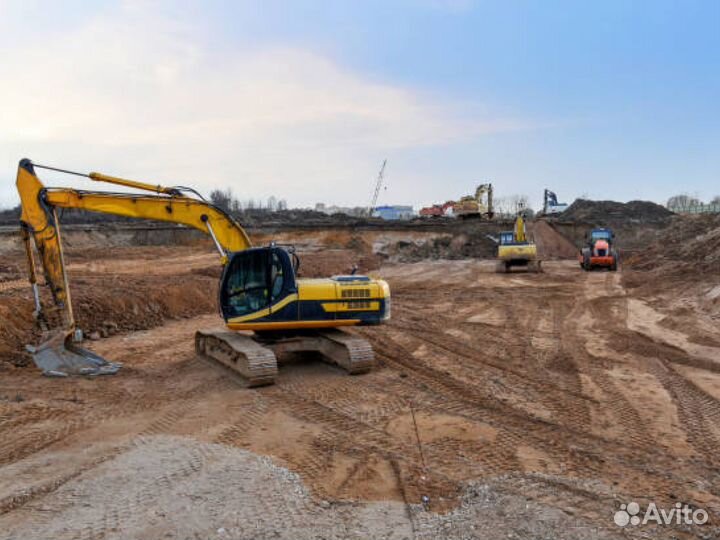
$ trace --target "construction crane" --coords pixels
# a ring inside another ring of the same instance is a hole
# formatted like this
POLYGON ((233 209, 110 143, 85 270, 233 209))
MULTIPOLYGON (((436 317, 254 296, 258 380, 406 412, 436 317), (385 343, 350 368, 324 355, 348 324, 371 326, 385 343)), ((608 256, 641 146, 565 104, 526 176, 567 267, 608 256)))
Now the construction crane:
POLYGON ((342 327, 381 324, 390 318, 390 289, 385 281, 358 275, 335 276, 322 279, 302 279, 297 276, 299 260, 293 249, 271 244, 265 247, 253 247, 244 229, 231 215, 201 198, 189 187, 167 187, 94 173, 84 174, 36 164, 24 158, 18 166, 17 185, 21 200, 21 231, 26 250, 30 282, 35 302, 35 317, 44 333, 42 343, 29 349, 36 364, 47 375, 64 376, 72 374, 87 375, 114 374, 121 366, 76 345, 73 340, 76 328, 62 247, 57 209, 70 208, 182 224, 199 230, 211 237, 219 253, 223 270, 219 287, 219 308, 228 330, 196 332, 195 343, 198 354, 214 359, 234 370, 252 386, 271 384, 277 376, 277 353, 313 351, 352 374, 370 371, 374 360, 373 348, 365 338, 343 332, 342 327), (65 187, 46 188, 35 173, 36 168, 44 168, 149 192, 153 194, 77 190, 65 187), (52 296, 52 303, 47 310, 41 301, 32 243, 38 251, 46 284, 52 296))
POLYGON ((372 199, 370 205, 367 210, 368 217, 372 217, 372 214, 376 207, 377 202, 384 178, 384 173, 387 161, 385 158, 382 165, 379 173, 377 179, 372 199))

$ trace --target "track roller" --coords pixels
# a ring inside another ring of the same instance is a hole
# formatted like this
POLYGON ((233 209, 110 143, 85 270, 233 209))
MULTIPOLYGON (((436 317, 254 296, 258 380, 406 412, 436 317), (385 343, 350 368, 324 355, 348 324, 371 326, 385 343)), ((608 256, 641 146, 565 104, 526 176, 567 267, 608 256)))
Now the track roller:
POLYGON ((247 381, 248 386, 252 387, 273 384, 277 375, 277 361, 274 351, 258 343, 249 335, 226 331, 197 331, 195 337, 195 344, 196 352, 200 355, 208 357, 221 363, 236 372, 247 381))

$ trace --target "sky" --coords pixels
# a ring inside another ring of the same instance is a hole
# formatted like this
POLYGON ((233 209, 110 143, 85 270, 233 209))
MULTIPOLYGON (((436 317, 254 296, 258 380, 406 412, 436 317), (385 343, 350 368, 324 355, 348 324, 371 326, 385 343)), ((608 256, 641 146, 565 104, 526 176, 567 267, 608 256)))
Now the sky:
MULTIPOLYGON (((547 186, 565 203, 577 198, 666 201, 671 194, 688 193, 707 200, 720 193, 720 2, 687 0, 523 0, 203 1, 66 1, 0 0, 0 208, 18 204, 13 178, 20 158, 83 172, 92 171, 168 185, 190 185, 207 194, 213 188, 230 188, 239 199, 285 198, 290 206, 309 207, 318 202, 348 206, 368 206, 382 161, 387 158, 386 181, 377 204, 411 204, 418 207, 472 193, 478 183, 492 181, 497 197, 525 194, 537 209, 547 186)), ((99 189, 99 185, 42 171, 45 184, 99 189)))

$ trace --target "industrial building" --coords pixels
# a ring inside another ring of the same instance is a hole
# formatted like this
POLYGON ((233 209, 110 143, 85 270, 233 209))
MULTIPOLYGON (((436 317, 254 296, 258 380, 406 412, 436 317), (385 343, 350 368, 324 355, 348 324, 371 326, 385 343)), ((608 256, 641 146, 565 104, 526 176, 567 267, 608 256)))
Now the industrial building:
POLYGON ((374 209, 373 214, 374 217, 379 217, 386 220, 403 220, 412 219, 415 215, 413 207, 404 205, 393 205, 389 206, 379 206, 374 209))

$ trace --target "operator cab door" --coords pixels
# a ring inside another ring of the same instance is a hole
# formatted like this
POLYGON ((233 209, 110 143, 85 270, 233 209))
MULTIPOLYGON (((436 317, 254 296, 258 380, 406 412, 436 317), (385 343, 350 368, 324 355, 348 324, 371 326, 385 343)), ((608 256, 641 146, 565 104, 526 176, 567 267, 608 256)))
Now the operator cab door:
POLYGON ((297 301, 288 305, 280 304, 287 296, 297 292, 294 269, 288 252, 282 248, 272 247, 250 249, 232 254, 231 259, 223 272, 220 290, 220 305, 225 320, 258 314, 257 320, 273 319, 272 315, 282 311, 283 320, 297 319, 297 301))

